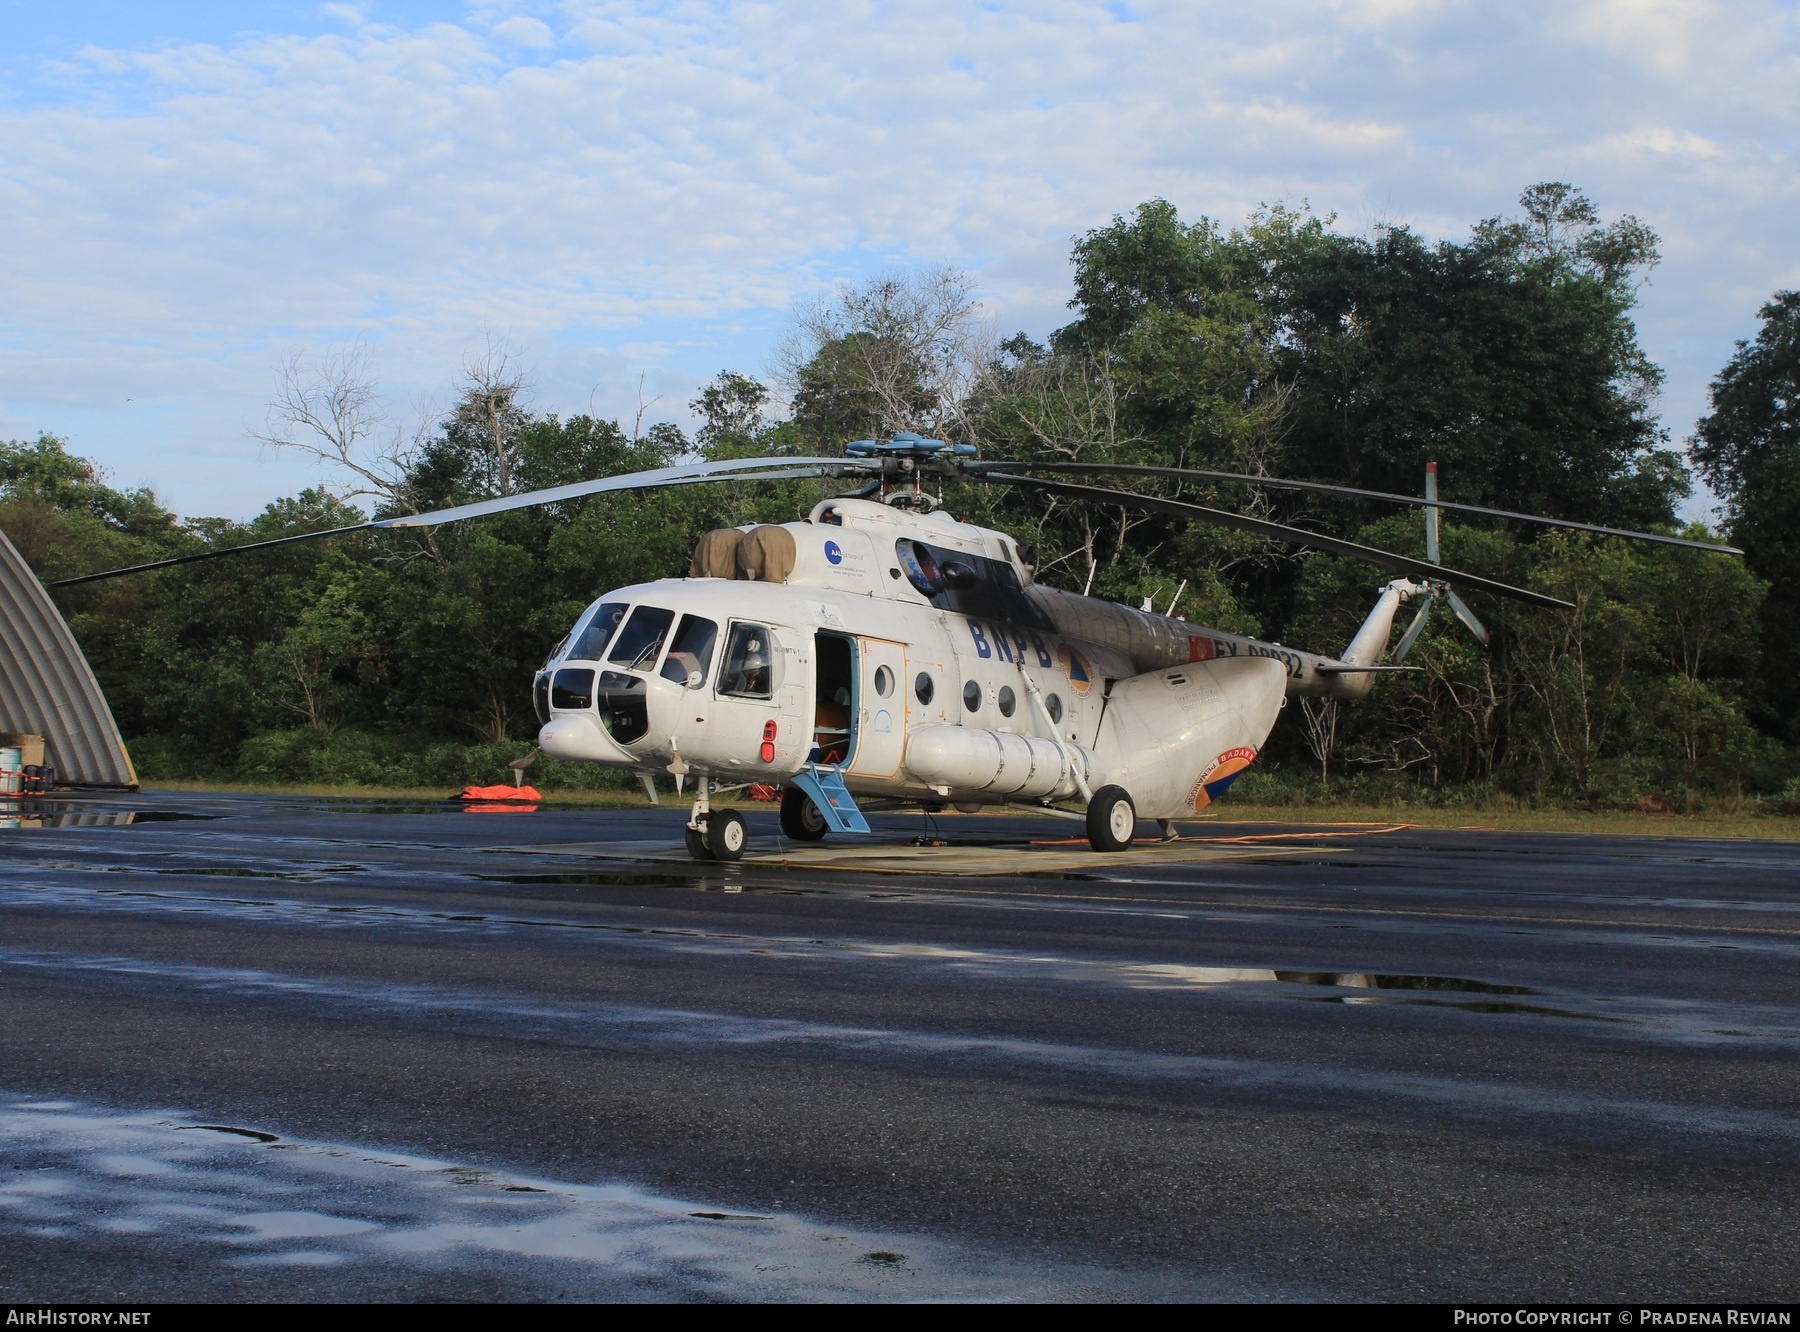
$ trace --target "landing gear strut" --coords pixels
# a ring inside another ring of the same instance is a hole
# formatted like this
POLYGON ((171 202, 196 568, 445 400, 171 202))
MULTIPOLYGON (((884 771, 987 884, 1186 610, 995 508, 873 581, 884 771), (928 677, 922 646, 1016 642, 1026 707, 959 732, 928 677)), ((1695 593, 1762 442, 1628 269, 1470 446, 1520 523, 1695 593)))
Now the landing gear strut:
POLYGON ((1130 795, 1119 785, 1106 785, 1095 792, 1087 807, 1086 824, 1088 839, 1094 851, 1119 852, 1130 846, 1136 827, 1136 810, 1130 795))
POLYGON ((691 857, 697 860, 738 861, 743 854, 747 843, 747 826, 741 814, 734 810, 712 811, 710 801, 713 783, 702 774, 696 781, 696 797, 689 821, 684 831, 686 848, 691 857))

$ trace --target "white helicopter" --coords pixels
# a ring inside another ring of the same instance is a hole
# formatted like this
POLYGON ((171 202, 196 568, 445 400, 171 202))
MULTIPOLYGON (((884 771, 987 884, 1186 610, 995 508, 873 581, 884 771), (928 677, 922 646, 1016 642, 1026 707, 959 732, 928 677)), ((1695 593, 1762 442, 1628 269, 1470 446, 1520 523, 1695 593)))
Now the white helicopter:
POLYGON ((1424 500, 1330 485, 1178 468, 978 461, 972 447, 900 433, 888 441, 855 441, 841 458, 761 458, 656 469, 63 580, 56 587, 353 531, 427 526, 609 491, 749 479, 849 476, 866 482, 857 492, 819 502, 803 521, 718 530, 701 538, 687 576, 615 589, 592 603, 538 671, 533 688, 543 753, 634 771, 655 803, 658 774, 695 782, 685 844, 696 859, 736 861, 748 843, 744 817, 713 799, 758 783, 782 786, 781 829, 794 841, 870 833, 861 805, 873 801, 967 812, 1002 804, 1081 821, 1095 851, 1127 849, 1140 817, 1171 824, 1208 808, 1255 760, 1290 694, 1362 699, 1380 671, 1399 670, 1439 598, 1485 643, 1489 634, 1451 588, 1452 583, 1555 608, 1569 603, 1440 565, 1437 520, 1444 508, 1736 554, 1733 547, 1439 501, 1432 467, 1424 500), (1348 645, 1333 657, 1219 631, 1040 584, 1012 536, 956 520, 924 491, 926 479, 982 482, 1206 521, 1370 561, 1397 571, 1348 645), (1301 529, 1167 498, 1044 478, 1041 473, 1108 473, 1247 482, 1426 506, 1428 558, 1422 561, 1301 529), (1421 608, 1391 655, 1386 649, 1398 607, 1417 598, 1421 608))

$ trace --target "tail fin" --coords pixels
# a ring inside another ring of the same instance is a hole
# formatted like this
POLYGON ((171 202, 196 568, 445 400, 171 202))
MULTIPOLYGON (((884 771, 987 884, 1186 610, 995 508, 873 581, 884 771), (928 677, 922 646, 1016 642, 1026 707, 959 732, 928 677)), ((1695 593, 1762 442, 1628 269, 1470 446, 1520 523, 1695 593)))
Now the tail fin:
POLYGON ((1344 699, 1361 699, 1370 693, 1377 672, 1406 668, 1381 663, 1399 607, 1408 599, 1428 592, 1427 586, 1404 579, 1396 579, 1383 587, 1375 605, 1336 663, 1318 668, 1320 674, 1330 677, 1330 697, 1344 699))

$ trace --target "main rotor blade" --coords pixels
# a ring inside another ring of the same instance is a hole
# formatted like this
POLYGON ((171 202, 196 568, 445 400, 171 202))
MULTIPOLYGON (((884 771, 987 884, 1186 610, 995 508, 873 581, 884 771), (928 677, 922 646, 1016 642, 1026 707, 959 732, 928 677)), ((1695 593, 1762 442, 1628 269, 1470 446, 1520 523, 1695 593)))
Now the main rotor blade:
POLYGON ((46 585, 51 588, 67 587, 180 565, 229 556, 298 542, 318 540, 369 530, 378 525, 372 522, 297 534, 230 547, 218 548, 196 553, 54 581, 46 585))
POLYGON ((676 466, 604 478, 493 499, 417 515, 404 515, 371 524, 381 528, 404 528, 433 526, 605 492, 657 488, 688 483, 817 476, 844 472, 880 471, 880 463, 842 458, 801 457, 730 460, 676 466))
POLYGON ((364 531, 424 527, 453 522, 605 492, 657 488, 698 483, 803 478, 869 470, 869 465, 855 460, 801 457, 733 460, 655 469, 518 494, 416 515, 408 515, 205 551, 56 581, 50 587, 66 587, 299 542, 317 540, 364 531))
POLYGON ((1129 474, 1230 481, 1271 487, 1359 497, 1385 502, 1475 514, 1732 555, 1743 555, 1742 549, 1718 543, 1610 527, 1455 502, 1360 489, 1338 485, 1197 469, 1119 464, 1059 463, 981 463, 982 469, 1001 467, 1068 473, 1096 473, 1129 474))
POLYGON ((969 479, 1007 484, 1089 501, 1188 518, 1272 538, 1300 546, 1360 559, 1425 580, 1444 581, 1549 608, 1573 609, 1570 602, 1420 560, 1290 526, 1185 502, 1121 491, 994 472, 969 471, 969 479))

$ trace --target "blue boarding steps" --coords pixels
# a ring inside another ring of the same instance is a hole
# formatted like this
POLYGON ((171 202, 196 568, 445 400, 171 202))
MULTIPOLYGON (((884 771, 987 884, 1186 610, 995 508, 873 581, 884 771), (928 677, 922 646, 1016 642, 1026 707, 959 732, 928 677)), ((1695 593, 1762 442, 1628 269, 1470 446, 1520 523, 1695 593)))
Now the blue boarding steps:
POLYGON ((835 832, 870 834, 871 830, 864 816, 846 787, 836 767, 811 764, 791 778, 791 783, 806 793, 823 815, 830 830, 835 832))

